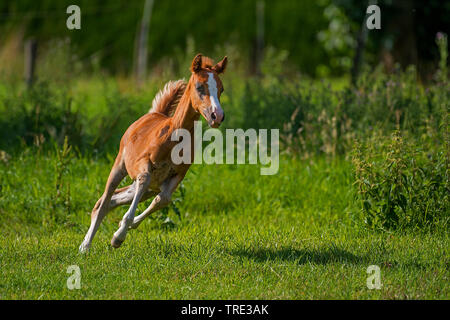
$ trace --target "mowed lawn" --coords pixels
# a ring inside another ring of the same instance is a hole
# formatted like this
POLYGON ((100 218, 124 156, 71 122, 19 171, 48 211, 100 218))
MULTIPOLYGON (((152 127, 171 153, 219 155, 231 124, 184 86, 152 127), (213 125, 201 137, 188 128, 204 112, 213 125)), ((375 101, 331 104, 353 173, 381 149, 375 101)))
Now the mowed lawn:
MULTIPOLYGON (((21 156, 12 157, 7 163, 0 162, 0 299, 450 299, 449 236, 445 233, 391 233, 371 231, 364 228, 354 197, 350 162, 343 159, 332 161, 321 159, 306 161, 281 158, 279 174, 272 176, 261 176, 257 165, 195 165, 184 181, 185 196, 175 195, 181 218, 172 209, 169 213, 170 223, 157 215, 130 232, 121 248, 111 249, 109 241, 127 207, 122 207, 110 213, 102 225, 88 255, 79 255, 78 248, 89 226, 89 212, 102 192, 113 158, 106 159, 87 156, 72 159, 63 175, 60 194, 56 196, 55 157, 30 149, 21 156), (67 267, 78 265, 81 272, 81 289, 68 290, 67 285, 67 267), (381 289, 367 289, 367 269, 372 264, 381 268, 381 289)), ((147 202, 139 206, 140 212, 144 209, 147 202)))

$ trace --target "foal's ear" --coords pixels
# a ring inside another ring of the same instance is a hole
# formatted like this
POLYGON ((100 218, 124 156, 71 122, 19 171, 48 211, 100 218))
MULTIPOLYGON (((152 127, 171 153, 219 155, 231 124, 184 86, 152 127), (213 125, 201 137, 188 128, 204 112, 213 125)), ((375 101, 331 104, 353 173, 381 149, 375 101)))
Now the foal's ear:
POLYGON ((212 70, 216 71, 217 74, 220 74, 224 72, 226 68, 227 64, 227 56, 226 56, 212 68, 214 69, 212 70))
POLYGON ((196 55, 192 62, 191 67, 191 72, 196 73, 200 71, 202 67, 202 53, 201 55, 200 53, 196 55))

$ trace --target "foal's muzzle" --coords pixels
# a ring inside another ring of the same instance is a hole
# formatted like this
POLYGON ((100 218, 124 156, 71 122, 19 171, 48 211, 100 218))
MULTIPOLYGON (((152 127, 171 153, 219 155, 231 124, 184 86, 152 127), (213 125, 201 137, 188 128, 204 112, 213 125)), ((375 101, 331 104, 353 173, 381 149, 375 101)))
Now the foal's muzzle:
POLYGON ((212 112, 210 116, 211 119, 210 124, 211 127, 215 128, 219 127, 222 122, 223 122, 225 118, 225 114, 222 112, 212 112))

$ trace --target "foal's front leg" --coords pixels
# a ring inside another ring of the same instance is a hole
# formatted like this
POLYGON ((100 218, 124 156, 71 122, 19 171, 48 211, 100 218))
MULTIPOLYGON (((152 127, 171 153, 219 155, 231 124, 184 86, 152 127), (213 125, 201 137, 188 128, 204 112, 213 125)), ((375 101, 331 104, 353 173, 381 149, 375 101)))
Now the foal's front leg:
POLYGON ((135 229, 139 226, 146 217, 152 213, 163 208, 168 205, 171 201, 171 197, 173 193, 176 189, 178 185, 183 179, 185 175, 178 175, 166 180, 160 187, 161 191, 153 200, 149 207, 141 214, 135 218, 133 222, 129 228, 135 229))
MULTIPOLYGON (((119 189, 117 189, 111 199, 110 204, 110 210, 112 210, 119 206, 124 205, 130 205, 132 202, 134 198, 136 191, 136 182, 133 182, 133 184, 129 186, 119 189)), ((140 202, 144 201, 156 195, 158 193, 151 190, 146 190, 142 196, 140 200, 140 202)))
POLYGON ((150 183, 150 174, 147 172, 140 174, 136 180, 137 181, 136 192, 130 207, 124 216, 121 223, 119 229, 115 232, 113 237, 111 241, 111 246, 118 249, 125 239, 128 229, 131 225, 133 223, 134 217, 135 212, 143 194, 146 192, 148 187, 150 183))

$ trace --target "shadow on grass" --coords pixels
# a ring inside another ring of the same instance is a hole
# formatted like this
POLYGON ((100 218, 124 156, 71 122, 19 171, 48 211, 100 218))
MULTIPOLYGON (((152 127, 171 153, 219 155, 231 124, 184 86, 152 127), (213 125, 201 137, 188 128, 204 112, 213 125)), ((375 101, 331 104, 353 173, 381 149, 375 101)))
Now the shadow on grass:
POLYGON ((230 251, 230 254, 237 256, 249 258, 258 262, 273 261, 289 261, 301 264, 311 263, 318 264, 340 263, 355 264, 368 264, 368 258, 363 256, 358 256, 346 250, 333 246, 330 247, 315 249, 297 249, 286 247, 278 249, 257 248, 255 249, 235 249, 230 251))

